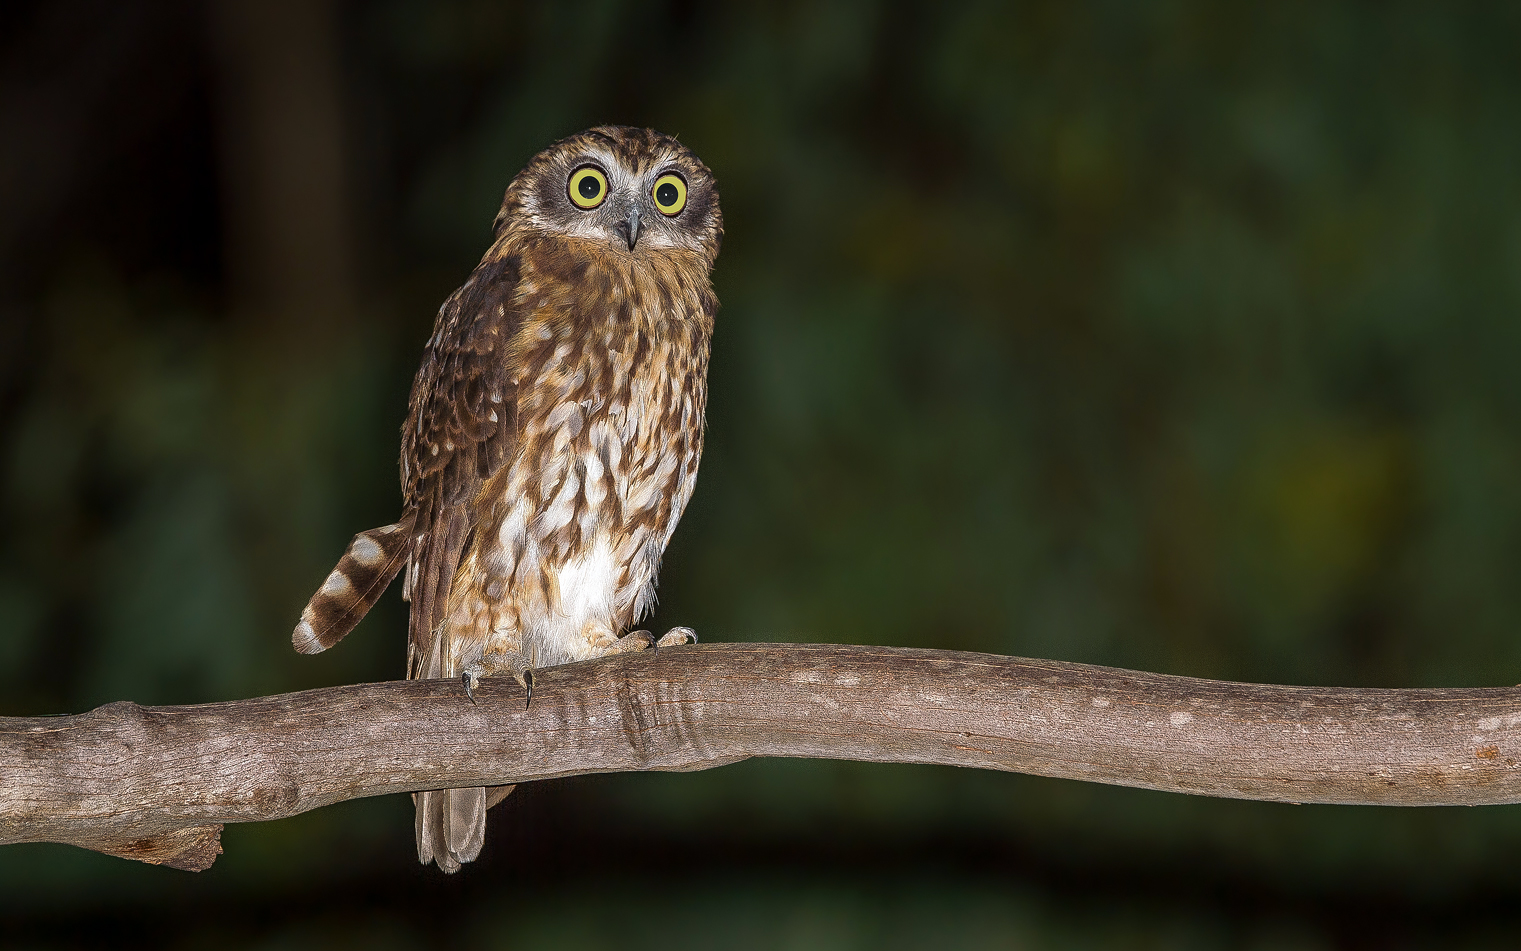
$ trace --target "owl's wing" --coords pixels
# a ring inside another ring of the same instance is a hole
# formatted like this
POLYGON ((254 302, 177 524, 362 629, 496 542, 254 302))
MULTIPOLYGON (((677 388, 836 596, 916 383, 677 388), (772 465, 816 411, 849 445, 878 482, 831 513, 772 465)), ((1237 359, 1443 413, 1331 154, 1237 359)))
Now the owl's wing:
POLYGON ((509 346, 522 318, 512 307, 519 279, 516 258, 481 263, 471 278, 443 304, 414 384, 402 442, 403 487, 412 530, 403 592, 411 603, 408 677, 429 678, 445 675, 439 631, 447 610, 450 587, 481 512, 475 502, 484 483, 511 459, 516 450, 516 392, 509 360, 509 346))

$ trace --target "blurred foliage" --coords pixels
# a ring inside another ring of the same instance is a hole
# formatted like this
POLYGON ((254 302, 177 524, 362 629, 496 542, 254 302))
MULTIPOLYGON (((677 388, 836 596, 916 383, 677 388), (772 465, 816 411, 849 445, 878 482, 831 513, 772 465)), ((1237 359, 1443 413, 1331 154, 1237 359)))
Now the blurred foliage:
MULTIPOLYGON (((380 0, 339 9, 357 221, 359 318, 287 334, 240 310, 219 254, 218 99, 191 93, 74 186, 6 273, 0 416, 0 715, 77 711, 114 699, 180 704, 401 675, 405 609, 394 592, 338 651, 298 659, 285 633, 351 534, 394 518, 396 426, 431 314, 481 254, 504 184, 538 148, 598 121, 651 125, 680 135, 718 174, 728 231, 714 279, 722 301, 702 480, 665 562, 657 625, 692 624, 709 640, 812 640, 985 650, 1248 681, 1385 686, 1500 685, 1521 680, 1521 164, 1521 15, 1509 5, 824 2, 728 5, 380 0)), ((970 771, 766 761, 696 775, 605 777, 521 791, 502 808, 480 867, 444 884, 410 867, 410 806, 400 797, 227 832, 228 855, 198 878, 47 846, 10 847, 0 859, 0 905, 38 949, 102 928, 154 927, 182 899, 238 915, 183 921, 171 947, 645 946, 868 947, 1497 947, 1515 927, 1515 809, 1393 811, 1220 802, 970 771)), ((215 86, 216 57, 185 54, 191 87, 215 86)))

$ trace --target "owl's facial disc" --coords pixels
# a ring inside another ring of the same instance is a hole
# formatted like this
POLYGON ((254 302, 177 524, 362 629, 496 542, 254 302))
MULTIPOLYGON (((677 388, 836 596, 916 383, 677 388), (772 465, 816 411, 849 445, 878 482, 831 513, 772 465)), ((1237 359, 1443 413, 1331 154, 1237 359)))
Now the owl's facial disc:
POLYGON ((716 254, 723 230, 710 172, 675 140, 645 130, 610 127, 595 129, 569 139, 538 156, 510 185, 498 223, 586 243, 587 250, 599 246, 620 257, 696 253, 711 259, 716 254))

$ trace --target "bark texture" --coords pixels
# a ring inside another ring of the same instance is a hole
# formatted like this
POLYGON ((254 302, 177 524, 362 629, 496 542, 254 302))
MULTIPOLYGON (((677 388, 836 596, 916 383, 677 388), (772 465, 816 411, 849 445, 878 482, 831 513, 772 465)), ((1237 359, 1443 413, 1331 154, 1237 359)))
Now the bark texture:
POLYGON ((1395 805, 1479 805, 1521 802, 1521 688, 1355 689, 1241 684, 976 653, 835 645, 721 644, 628 654, 538 671, 531 708, 511 680, 484 680, 472 705, 456 681, 432 680, 355 685, 216 704, 152 708, 121 701, 73 716, 0 718, 0 843, 59 841, 133 859, 199 870, 215 861, 222 823, 272 820, 358 797, 441 788, 493 786, 578 774, 644 770, 699 770, 761 755, 969 766, 1202 795, 1289 802, 1395 805))

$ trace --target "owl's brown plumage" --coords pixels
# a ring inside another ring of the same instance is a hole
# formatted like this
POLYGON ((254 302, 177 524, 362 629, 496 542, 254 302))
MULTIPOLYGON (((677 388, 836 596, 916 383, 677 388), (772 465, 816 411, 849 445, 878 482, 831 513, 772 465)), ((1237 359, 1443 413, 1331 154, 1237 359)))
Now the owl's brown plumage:
MULTIPOLYGON (((402 441, 403 516, 396 524, 360 534, 306 608, 292 638, 300 652, 323 651, 353 627, 400 570, 411 606, 408 677, 477 677, 507 672, 529 684, 532 669, 651 645, 646 632, 625 633, 652 607, 658 563, 693 489, 702 445, 709 342, 717 305, 708 277, 723 236, 717 191, 710 171, 676 139, 642 128, 600 127, 563 140, 536 156, 507 188, 493 243, 472 275, 442 306, 415 380, 402 441)), ((484 837, 486 789, 417 793, 419 858, 452 872, 477 856, 484 837)), ((691 632, 675 628, 661 643, 686 643, 691 632)))

